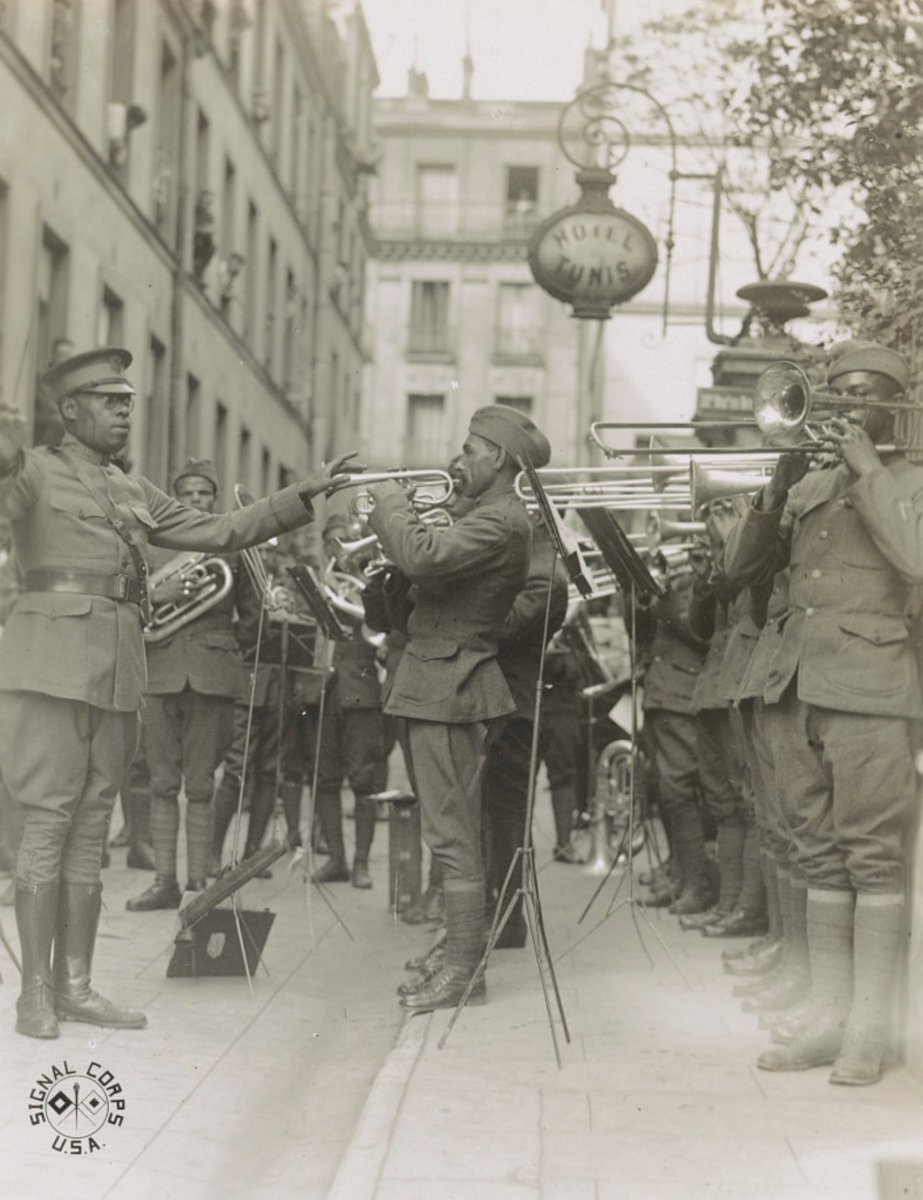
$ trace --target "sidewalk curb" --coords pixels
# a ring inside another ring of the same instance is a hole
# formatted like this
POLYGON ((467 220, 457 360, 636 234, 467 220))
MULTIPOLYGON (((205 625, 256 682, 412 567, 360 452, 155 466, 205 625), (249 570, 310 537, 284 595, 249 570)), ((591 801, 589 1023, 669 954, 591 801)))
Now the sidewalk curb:
POLYGON ((352 1137, 338 1166, 327 1200, 374 1200, 379 1180, 396 1122, 415 1067, 422 1053, 433 1018, 432 1013, 407 1019, 394 1047, 379 1070, 368 1094, 352 1137))

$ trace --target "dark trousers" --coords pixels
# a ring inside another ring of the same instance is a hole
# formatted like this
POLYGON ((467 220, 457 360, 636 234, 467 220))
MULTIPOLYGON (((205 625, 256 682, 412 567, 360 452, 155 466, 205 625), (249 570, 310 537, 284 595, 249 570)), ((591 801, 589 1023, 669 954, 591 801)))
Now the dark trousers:
POLYGON ((229 748, 234 730, 234 700, 230 697, 203 695, 187 687, 180 694, 148 695, 142 715, 142 737, 150 774, 152 797, 174 803, 184 782, 188 803, 211 803, 214 786, 214 777, 229 748))
MULTIPOLYGON (((484 782, 484 809, 488 867, 487 872, 488 899, 497 899, 518 849, 524 842, 527 811, 533 725, 529 719, 514 716, 506 719, 498 735, 489 744, 484 782)), ((509 899, 522 881, 521 862, 506 892, 505 900, 509 899)))

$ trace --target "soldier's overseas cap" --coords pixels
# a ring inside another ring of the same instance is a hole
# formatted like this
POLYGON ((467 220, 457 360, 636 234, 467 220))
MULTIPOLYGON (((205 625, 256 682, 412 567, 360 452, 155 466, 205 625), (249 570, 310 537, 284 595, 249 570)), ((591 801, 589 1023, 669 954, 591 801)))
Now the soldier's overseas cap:
POLYGON ((181 480, 188 477, 199 477, 209 481, 216 495, 219 489, 217 473, 213 463, 207 459, 189 459, 181 468, 175 476, 172 482, 172 487, 174 491, 181 480))
POLYGON ((132 361, 131 352, 120 348, 102 348, 73 356, 48 370, 42 377, 41 382, 55 402, 75 393, 81 392, 134 395, 135 391, 125 374, 132 361))
MULTIPOLYGON (((881 374, 895 381, 903 390, 909 381, 909 367, 901 355, 891 349, 873 342, 854 342, 842 352, 835 354, 828 368, 827 377, 830 384, 843 375, 857 371, 881 374)), ((830 350, 832 357, 836 348, 830 350)))
POLYGON ((506 405, 494 404, 477 409, 471 417, 470 432, 500 446, 515 459, 526 458, 537 468, 547 465, 551 456, 550 443, 526 413, 506 405))

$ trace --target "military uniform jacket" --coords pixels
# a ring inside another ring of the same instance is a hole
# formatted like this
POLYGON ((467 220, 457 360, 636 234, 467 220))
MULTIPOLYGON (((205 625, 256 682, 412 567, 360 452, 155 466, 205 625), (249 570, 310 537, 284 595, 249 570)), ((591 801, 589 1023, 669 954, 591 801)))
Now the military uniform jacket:
POLYGON ((731 704, 737 701, 743 682, 749 673, 750 663, 758 642, 761 630, 752 612, 751 588, 748 586, 741 590, 730 606, 729 613, 730 632, 722 661, 720 665, 717 682, 717 695, 722 701, 731 704))
MULTIPOLYGON (((233 627, 235 604, 241 591, 240 563, 236 556, 215 556, 224 558, 233 573, 233 582, 228 594, 200 616, 182 627, 170 638, 154 644, 146 643, 148 678, 147 695, 180 694, 187 686, 199 694, 243 699, 247 679, 239 645, 233 627)), ((174 556, 165 551, 159 551, 152 561, 153 570, 163 566, 174 556)))
POLYGON ((729 702, 720 696, 719 679, 732 631, 730 611, 732 603, 726 579, 718 577, 708 584, 694 583, 690 599, 689 622, 692 632, 709 644, 703 666, 693 693, 693 704, 696 711, 701 711, 728 707, 729 702))
POLYGON ((767 558, 789 569, 789 604, 780 622, 781 638, 771 662, 763 697, 768 704, 777 701, 797 675, 797 695, 803 702, 848 712, 918 718, 923 712, 923 699, 906 621, 912 587, 923 579, 923 471, 900 457, 856 480, 845 466, 809 474, 790 490, 788 501, 792 523, 790 532, 780 532, 783 509, 763 513, 752 506, 738 529, 727 568, 742 578, 765 571, 767 558))
POLYGON ((374 647, 357 633, 353 639, 344 639, 336 642, 333 657, 334 680, 341 709, 380 709, 382 705, 382 690, 378 674, 377 660, 374 647))
POLYGON ((530 560, 531 526, 528 515, 511 488, 482 494, 473 510, 448 528, 435 528, 420 521, 404 496, 392 494, 376 505, 369 522, 389 559, 413 582, 414 607, 407 624, 408 644, 395 676, 386 711, 399 716, 448 723, 483 721, 511 713, 516 707, 497 661, 498 638, 505 618, 526 582, 530 560))
MULTIPOLYGON (((103 490, 145 554, 148 544, 175 550, 203 550, 225 552, 251 545, 303 524, 309 510, 295 485, 234 513, 210 515, 196 511, 167 496, 146 479, 127 475, 69 436, 60 447, 24 451, 13 471, 0 479, 0 509, 11 522, 17 559, 24 573, 34 569, 92 572, 103 575, 134 574, 133 563, 126 546, 80 479, 103 490)), ((147 684, 140 609, 134 604, 84 594, 23 591, 15 605, 0 643, 0 690, 26 690, 84 702, 109 710, 131 711, 139 709, 147 684)))
POLYGON ((694 636, 688 627, 688 613, 691 582, 686 578, 675 582, 670 593, 658 607, 659 616, 649 654, 649 661, 644 677, 644 710, 663 710, 690 715, 696 712, 693 700, 693 693, 703 665, 707 644, 694 636))
MULTIPOLYGON (((737 703, 748 699, 763 698, 772 660, 781 640, 781 622, 788 610, 788 568, 776 573, 772 580, 765 608, 764 624, 758 628, 759 617, 763 615, 761 604, 753 603, 753 609, 760 608, 760 613, 751 612, 750 625, 758 631, 746 670, 740 681, 736 698, 737 703)), ((749 636, 744 632, 748 627, 742 622, 740 627, 742 636, 749 636)), ((754 594, 751 588, 751 601, 754 594)))
POLYGON ((531 720, 535 713, 535 694, 542 654, 549 583, 551 587, 551 605, 548 630, 549 638, 563 625, 568 603, 568 588, 566 571, 555 555, 547 531, 542 526, 533 528, 532 553, 526 585, 516 598, 500 633, 498 660, 516 706, 516 715, 531 720))

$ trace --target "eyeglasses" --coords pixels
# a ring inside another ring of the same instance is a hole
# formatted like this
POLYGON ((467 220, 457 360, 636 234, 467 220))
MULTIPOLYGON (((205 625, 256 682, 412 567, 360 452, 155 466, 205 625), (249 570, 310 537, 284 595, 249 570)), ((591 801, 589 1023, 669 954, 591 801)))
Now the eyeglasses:
POLYGON ((114 393, 108 394, 88 391, 75 393, 102 402, 107 412, 112 413, 125 412, 129 414, 133 411, 136 397, 132 394, 120 393, 114 393))

